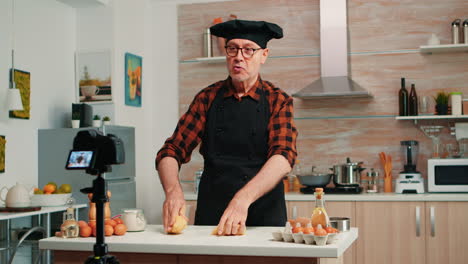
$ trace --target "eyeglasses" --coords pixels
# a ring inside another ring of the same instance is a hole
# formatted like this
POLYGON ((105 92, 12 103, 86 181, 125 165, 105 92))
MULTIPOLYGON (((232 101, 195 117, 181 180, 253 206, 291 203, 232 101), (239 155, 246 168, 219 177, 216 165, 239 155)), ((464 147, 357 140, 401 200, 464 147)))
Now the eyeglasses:
POLYGON ((256 48, 258 49, 252 48, 240 48, 233 46, 225 46, 225 49, 228 56, 233 57, 237 56, 239 50, 241 50, 241 54, 242 54, 244 58, 251 58, 257 50, 263 49, 261 48, 256 48))

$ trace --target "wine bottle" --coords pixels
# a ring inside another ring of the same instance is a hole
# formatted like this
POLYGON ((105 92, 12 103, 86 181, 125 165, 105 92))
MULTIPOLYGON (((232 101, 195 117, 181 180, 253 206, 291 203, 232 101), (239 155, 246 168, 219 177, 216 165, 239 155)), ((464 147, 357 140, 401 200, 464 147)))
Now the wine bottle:
POLYGON ((418 100, 415 88, 415 84, 412 84, 409 96, 409 115, 413 116, 417 116, 418 114, 418 100))
POLYGON ((405 87, 405 78, 401 78, 401 89, 400 89, 398 94, 399 96, 399 115, 402 116, 407 116, 409 115, 408 110, 409 110, 408 101, 408 92, 406 88, 405 87))

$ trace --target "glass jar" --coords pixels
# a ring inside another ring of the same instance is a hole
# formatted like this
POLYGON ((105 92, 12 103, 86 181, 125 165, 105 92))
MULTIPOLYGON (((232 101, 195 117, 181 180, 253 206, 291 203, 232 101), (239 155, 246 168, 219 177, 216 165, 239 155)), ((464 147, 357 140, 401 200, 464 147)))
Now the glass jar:
POLYGON ((61 233, 63 238, 75 238, 79 236, 79 227, 78 223, 75 218, 74 213, 74 209, 70 207, 71 208, 67 208, 66 212, 64 212, 63 217, 63 222, 60 228, 61 233))
POLYGON ((460 92, 452 92, 451 94, 450 92, 451 110, 452 115, 462 115, 462 93, 460 92))
POLYGON ((127 226, 127 231, 144 231, 146 227, 146 222, 147 224, 143 211, 143 209, 135 208, 124 208, 126 209, 122 209, 122 214, 121 218, 126 226, 127 226))

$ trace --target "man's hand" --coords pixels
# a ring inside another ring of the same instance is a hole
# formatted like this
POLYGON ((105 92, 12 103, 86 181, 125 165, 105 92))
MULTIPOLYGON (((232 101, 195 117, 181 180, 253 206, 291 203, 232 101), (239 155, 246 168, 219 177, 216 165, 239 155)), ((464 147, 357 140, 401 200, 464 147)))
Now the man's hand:
POLYGON ((176 192, 178 193, 171 193, 166 195, 166 198, 163 205, 163 219, 164 229, 167 233, 171 231, 176 219, 176 216, 179 215, 185 218, 185 200, 183 194, 183 193, 176 192))
POLYGON ((225 210, 222 216, 218 225, 218 235, 235 235, 239 233, 245 233, 245 224, 247 217, 248 213, 248 209, 250 205, 250 203, 241 198, 234 197, 231 201, 228 206, 225 210))

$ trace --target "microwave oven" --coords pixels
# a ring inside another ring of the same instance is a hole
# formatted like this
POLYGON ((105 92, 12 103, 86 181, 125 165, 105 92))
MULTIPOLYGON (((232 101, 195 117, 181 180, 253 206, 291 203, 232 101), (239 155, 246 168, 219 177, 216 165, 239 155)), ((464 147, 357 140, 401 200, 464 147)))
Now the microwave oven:
POLYGON ((427 180, 428 192, 468 192, 468 159, 464 158, 462 159, 428 159, 428 175, 427 180))

